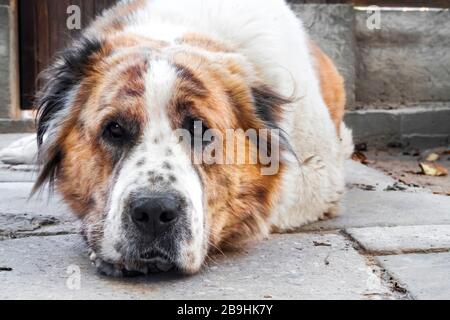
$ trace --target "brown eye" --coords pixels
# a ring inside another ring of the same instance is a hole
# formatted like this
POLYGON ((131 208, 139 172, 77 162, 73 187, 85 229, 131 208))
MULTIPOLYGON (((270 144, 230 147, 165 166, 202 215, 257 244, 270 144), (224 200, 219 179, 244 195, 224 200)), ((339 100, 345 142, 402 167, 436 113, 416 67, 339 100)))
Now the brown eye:
POLYGON ((125 137, 125 130, 116 122, 112 122, 108 124, 105 131, 106 138, 116 141, 121 140, 125 137))
POLYGON ((191 141, 192 147, 194 147, 197 140, 199 142, 197 142, 200 147, 208 145, 210 142, 208 141, 204 141, 203 139, 206 131, 210 130, 209 129, 204 123, 203 121, 197 118, 191 116, 187 116, 184 120, 183 125, 182 124, 183 129, 188 130, 191 136, 191 141))

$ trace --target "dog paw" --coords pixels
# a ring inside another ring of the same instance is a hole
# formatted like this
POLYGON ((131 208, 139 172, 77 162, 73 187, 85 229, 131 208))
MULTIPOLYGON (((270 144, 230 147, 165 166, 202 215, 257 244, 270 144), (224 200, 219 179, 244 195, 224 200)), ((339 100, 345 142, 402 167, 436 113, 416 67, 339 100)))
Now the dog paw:
POLYGON ((123 267, 117 264, 113 264, 105 261, 98 257, 96 253, 92 250, 89 255, 89 258, 92 263, 96 268, 99 273, 106 276, 117 277, 123 277, 124 275, 123 271, 123 267))

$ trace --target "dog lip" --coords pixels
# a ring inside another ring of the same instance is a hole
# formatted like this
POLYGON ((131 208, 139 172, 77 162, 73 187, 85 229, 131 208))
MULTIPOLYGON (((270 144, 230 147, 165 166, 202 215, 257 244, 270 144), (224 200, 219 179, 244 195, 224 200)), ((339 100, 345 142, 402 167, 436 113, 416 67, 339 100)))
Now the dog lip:
POLYGON ((139 261, 145 264, 147 268, 148 273, 152 273, 167 272, 174 268, 175 264, 169 256, 163 252, 159 250, 152 249, 141 254, 139 261))
POLYGON ((140 254, 140 260, 146 262, 156 262, 160 261, 161 262, 172 262, 172 260, 168 255, 161 251, 156 249, 152 249, 152 250, 147 251, 140 254))

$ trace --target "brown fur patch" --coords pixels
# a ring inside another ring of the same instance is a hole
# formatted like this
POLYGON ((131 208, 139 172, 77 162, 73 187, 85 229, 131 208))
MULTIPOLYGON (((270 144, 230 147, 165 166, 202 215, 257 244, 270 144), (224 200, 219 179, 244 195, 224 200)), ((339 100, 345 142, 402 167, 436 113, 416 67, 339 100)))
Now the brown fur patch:
POLYGON ((338 135, 340 132, 340 126, 342 122, 345 111, 346 98, 345 95, 344 81, 333 62, 315 43, 311 41, 310 44, 312 54, 315 60, 316 71, 319 77, 322 96, 327 106, 333 121, 337 129, 338 135))

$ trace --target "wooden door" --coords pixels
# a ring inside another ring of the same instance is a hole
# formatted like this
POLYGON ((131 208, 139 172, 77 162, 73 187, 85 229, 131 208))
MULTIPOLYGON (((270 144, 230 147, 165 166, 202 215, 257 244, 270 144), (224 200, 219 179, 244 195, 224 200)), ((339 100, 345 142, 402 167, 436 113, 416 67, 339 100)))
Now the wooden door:
POLYGON ((77 35, 80 31, 75 29, 71 30, 67 28, 67 19, 71 16, 66 12, 69 6, 75 5, 80 8, 81 28, 86 27, 93 18, 104 9, 114 4, 118 0, 19 0, 19 35, 20 69, 21 105, 21 109, 31 109, 33 97, 36 90, 39 85, 36 80, 38 75, 43 69, 49 65, 55 53, 63 48, 68 43, 70 39, 77 35))

